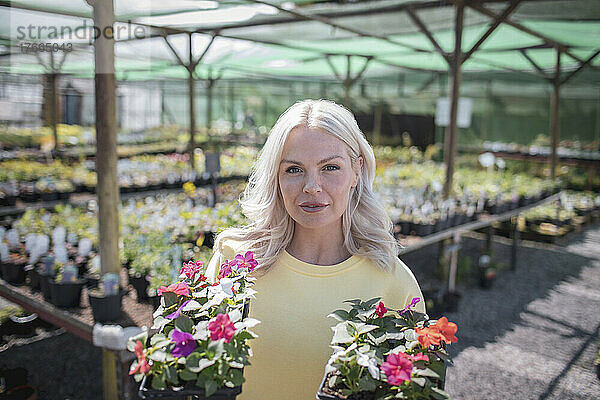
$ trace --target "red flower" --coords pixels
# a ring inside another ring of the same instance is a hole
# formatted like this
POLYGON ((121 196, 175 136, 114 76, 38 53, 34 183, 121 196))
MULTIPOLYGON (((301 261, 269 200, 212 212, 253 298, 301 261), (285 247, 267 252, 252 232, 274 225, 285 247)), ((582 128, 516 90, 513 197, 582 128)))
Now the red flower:
POLYGON ((247 251, 243 257, 240 253, 236 255, 234 261, 236 261, 238 266, 238 270, 240 268, 247 268, 252 273, 258 264, 257 262, 253 257, 253 252, 249 251, 247 251))
POLYGON ((380 301, 375 308, 375 311, 378 317, 381 318, 383 317, 388 310, 386 308, 383 303, 383 302, 380 301))
POLYGON ((201 261, 191 261, 187 263, 184 262, 182 267, 180 271, 180 274, 185 273, 186 277, 189 279, 193 279, 195 275, 199 272, 203 266, 204 263, 201 261))
POLYGON ((415 328, 415 331, 418 335, 417 339, 421 346, 427 348, 432 345, 440 345, 440 341, 443 337, 435 327, 430 327, 426 328, 415 328))
POLYGON ((385 362, 381 364, 381 369, 386 375, 388 384, 393 386, 400 385, 405 381, 410 381, 413 367, 412 362, 408 358, 406 354, 401 353, 395 354, 393 353, 388 355, 385 362))
POLYGON ((433 327, 440 333, 442 340, 446 343, 453 343, 457 342, 457 338, 455 336, 458 328, 456 324, 448 321, 447 317, 441 317, 436 323, 433 327))
POLYGON ((156 291, 159 296, 166 292, 171 292, 175 293, 179 295, 190 296, 189 289, 188 285, 184 282, 177 282, 179 283, 172 284, 167 287, 163 286, 162 286, 156 291))
POLYGON ((230 342, 235 332, 235 328, 233 323, 231 322, 228 314, 218 314, 215 319, 209 322, 208 327, 210 334, 210 340, 218 340, 224 338, 226 343, 230 342))
POLYGON ((137 356, 138 360, 137 364, 133 364, 129 372, 129 376, 134 374, 139 373, 145 374, 150 370, 150 366, 147 361, 142 342, 138 340, 136 343, 134 351, 136 356, 137 356))

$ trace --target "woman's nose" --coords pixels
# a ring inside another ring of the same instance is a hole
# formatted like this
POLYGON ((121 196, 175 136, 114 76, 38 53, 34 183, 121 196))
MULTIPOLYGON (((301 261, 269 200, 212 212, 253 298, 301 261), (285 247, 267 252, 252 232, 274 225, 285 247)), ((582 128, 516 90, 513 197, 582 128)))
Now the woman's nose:
POLYGON ((303 190, 306 193, 317 193, 322 191, 320 182, 318 177, 317 175, 308 173, 306 177, 303 190))

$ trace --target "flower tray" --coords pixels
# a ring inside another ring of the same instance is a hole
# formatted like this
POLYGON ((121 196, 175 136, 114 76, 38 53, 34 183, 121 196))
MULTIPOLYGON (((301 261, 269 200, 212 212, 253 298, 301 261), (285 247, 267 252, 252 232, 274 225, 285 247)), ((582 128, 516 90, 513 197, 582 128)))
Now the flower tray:
POLYGON ((242 387, 238 386, 233 388, 223 388, 219 389, 209 397, 206 397, 204 389, 194 386, 188 387, 184 387, 179 390, 159 390, 146 387, 147 383, 149 387, 149 381, 147 375, 142 380, 138 394, 140 398, 145 399, 178 400, 194 399, 199 400, 205 399, 216 400, 234 400, 242 391, 242 387))

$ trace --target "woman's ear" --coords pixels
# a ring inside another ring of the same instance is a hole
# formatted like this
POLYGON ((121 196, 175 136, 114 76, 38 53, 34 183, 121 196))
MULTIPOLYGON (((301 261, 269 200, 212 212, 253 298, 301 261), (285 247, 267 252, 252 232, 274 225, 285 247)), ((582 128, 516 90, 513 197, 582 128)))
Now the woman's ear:
POLYGON ((364 157, 360 156, 358 158, 358 166, 359 166, 358 170, 355 174, 355 178, 353 182, 352 187, 356 187, 357 186, 359 177, 362 172, 363 162, 363 158, 364 157))

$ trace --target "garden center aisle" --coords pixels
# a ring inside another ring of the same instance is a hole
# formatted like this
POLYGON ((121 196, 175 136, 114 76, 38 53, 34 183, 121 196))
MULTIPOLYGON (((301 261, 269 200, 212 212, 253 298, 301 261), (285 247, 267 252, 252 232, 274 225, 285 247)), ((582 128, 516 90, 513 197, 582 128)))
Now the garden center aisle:
MULTIPOLYGON (((456 366, 450 368, 446 387, 453 399, 461 400, 470 399, 578 399, 585 400, 600 399, 600 380, 596 377, 593 363, 597 350, 600 326, 600 224, 596 222, 581 232, 570 235, 561 246, 524 243, 519 252, 517 271, 502 273, 492 290, 470 289, 464 290, 458 313, 447 314, 450 320, 457 322, 459 342, 451 346, 456 366)), ((494 241, 494 255, 508 260, 510 247, 494 241)))

